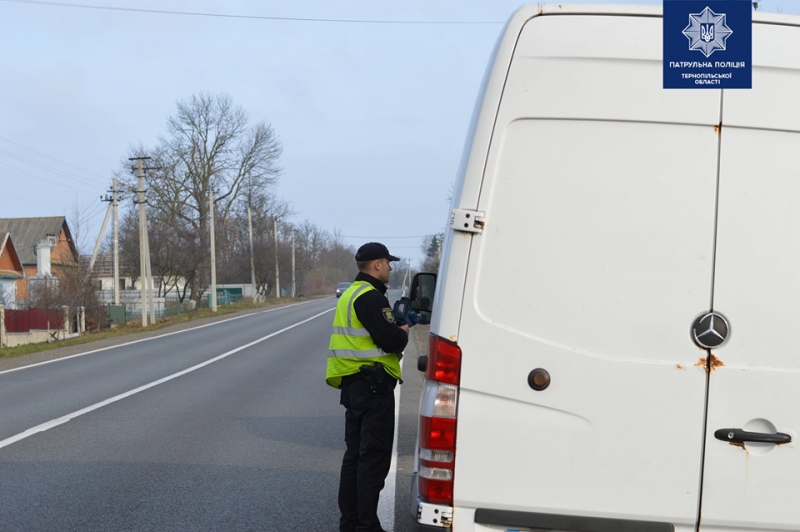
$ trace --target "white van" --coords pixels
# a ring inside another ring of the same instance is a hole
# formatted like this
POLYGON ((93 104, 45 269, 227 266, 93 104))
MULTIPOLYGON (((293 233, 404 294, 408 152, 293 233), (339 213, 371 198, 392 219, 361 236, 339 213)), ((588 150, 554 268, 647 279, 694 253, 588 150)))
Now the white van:
POLYGON ((800 530, 800 454, 796 446, 800 421, 800 310, 800 18, 756 12, 753 17, 753 90, 663 90, 661 6, 557 5, 523 7, 512 17, 499 41, 478 102, 455 193, 438 279, 422 276, 416 281, 433 304, 425 390, 421 401, 416 514, 420 531, 454 531, 712 532, 800 530))

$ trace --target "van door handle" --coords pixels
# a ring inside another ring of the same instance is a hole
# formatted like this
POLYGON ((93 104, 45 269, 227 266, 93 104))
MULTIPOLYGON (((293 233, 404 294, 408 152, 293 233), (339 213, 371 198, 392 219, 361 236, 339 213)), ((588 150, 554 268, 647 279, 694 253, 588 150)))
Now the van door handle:
POLYGON ((753 442, 759 442, 779 444, 791 443, 792 439, 791 435, 783 433, 770 433, 750 432, 735 428, 723 428, 715 431, 714 436, 719 440, 738 443, 753 442))

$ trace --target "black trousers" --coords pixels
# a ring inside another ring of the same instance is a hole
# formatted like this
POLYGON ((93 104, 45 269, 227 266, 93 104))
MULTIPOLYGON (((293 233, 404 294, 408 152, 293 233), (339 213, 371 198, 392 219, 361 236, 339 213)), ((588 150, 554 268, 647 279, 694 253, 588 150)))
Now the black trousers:
POLYGON ((372 391, 367 380, 356 376, 344 379, 341 388, 341 403, 346 409, 345 437, 346 449, 342 463, 338 499, 341 514, 340 523, 340 532, 382 532, 377 513, 379 496, 390 468, 394 435, 394 412, 395 408, 394 391, 397 381, 387 375, 385 386, 378 390, 372 391))

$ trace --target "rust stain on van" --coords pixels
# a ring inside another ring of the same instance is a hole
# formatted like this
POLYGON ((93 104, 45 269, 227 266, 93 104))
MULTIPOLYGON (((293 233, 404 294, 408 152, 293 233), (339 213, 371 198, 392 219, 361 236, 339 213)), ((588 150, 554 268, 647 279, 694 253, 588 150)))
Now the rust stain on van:
POLYGON ((710 353, 708 359, 701 357, 695 365, 695 367, 701 367, 707 372, 711 371, 712 372, 718 368, 726 365, 712 353, 710 353))
POLYGON ((715 133, 719 135, 721 131, 722 127, 722 125, 720 124, 718 124, 714 126, 715 133))
POLYGON ((685 368, 682 364, 678 363, 677 365, 676 363, 676 368, 680 370, 684 370, 685 368))
POLYGON ((747 449, 744 443, 742 442, 729 442, 729 445, 742 448, 743 450, 747 451, 747 449))
MULTIPOLYGON (((544 15, 550 11, 546 10, 543 4, 539 4, 539 11, 538 15, 544 15)), ((557 4, 554 6, 548 6, 548 7, 552 8, 554 7, 556 11, 557 10, 563 10, 564 6, 563 4, 557 4)))

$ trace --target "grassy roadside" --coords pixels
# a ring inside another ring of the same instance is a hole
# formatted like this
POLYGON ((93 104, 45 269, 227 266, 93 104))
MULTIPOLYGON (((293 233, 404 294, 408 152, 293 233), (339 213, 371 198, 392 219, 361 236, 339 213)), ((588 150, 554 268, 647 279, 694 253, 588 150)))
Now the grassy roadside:
POLYGON ((177 325, 207 318, 213 318, 250 310, 258 310, 301 301, 312 298, 281 298, 268 300, 262 303, 254 303, 249 300, 234 303, 227 305, 219 306, 216 313, 209 308, 201 308, 194 311, 188 311, 175 316, 169 316, 158 318, 156 323, 143 328, 140 320, 132 321, 125 325, 99 331, 87 331, 83 336, 47 343, 42 343, 0 348, 0 359, 8 359, 60 348, 91 343, 97 341, 156 331, 177 325))

